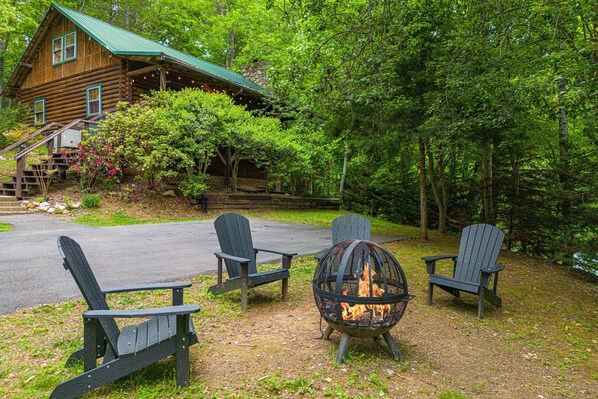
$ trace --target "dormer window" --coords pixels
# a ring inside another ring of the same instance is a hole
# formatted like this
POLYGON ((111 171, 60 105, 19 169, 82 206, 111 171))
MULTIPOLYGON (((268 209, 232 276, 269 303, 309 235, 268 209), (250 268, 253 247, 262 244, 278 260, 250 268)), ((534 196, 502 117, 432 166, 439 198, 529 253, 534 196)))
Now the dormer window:
POLYGON ((64 61, 68 61, 76 59, 76 32, 71 32, 64 35, 64 61))
POLYGON ((52 63, 54 66, 59 65, 63 63, 75 60, 77 56, 77 44, 76 46, 77 38, 76 31, 72 31, 55 38, 52 41, 52 63))
POLYGON ((52 60, 53 65, 59 64, 62 63, 63 47, 63 36, 53 39, 53 62, 52 60))

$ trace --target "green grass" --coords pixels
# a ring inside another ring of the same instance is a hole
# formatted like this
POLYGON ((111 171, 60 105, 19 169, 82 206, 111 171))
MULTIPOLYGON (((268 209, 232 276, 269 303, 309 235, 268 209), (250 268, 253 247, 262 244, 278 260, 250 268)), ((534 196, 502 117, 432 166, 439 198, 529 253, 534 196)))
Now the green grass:
POLYGON ((115 213, 109 214, 99 211, 95 211, 73 219, 74 223, 90 226, 116 226, 142 224, 178 222, 196 220, 196 218, 172 218, 160 216, 156 217, 140 217, 127 214, 125 211, 119 211, 115 213))
POLYGON ((8 232, 13 230, 13 228, 10 224, 6 223, 0 222, 0 232, 8 232))
MULTIPOLYGON (((289 223, 306 224, 326 227, 330 227, 333 219, 349 212, 341 211, 325 210, 321 211, 313 210, 306 211, 270 211, 249 213, 245 213, 246 216, 289 223)), ((412 238, 419 236, 419 229, 416 227, 402 225, 378 219, 372 217, 368 217, 372 222, 372 233, 383 235, 397 235, 412 238)))

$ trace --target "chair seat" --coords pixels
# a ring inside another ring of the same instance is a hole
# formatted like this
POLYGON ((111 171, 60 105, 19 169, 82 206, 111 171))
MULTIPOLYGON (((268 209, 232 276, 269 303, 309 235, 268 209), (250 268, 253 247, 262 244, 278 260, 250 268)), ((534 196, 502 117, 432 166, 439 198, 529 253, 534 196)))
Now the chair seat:
POLYGON ((472 293, 479 293, 480 287, 481 285, 454 279, 447 277, 435 274, 431 274, 429 278, 429 282, 436 285, 441 286, 453 288, 458 290, 467 292, 472 293))
MULTIPOLYGON (((249 281, 249 288, 254 287, 283 279, 290 277, 289 269, 282 268, 282 269, 250 274, 248 275, 249 281)), ((241 277, 237 277, 227 280, 232 283, 237 280, 241 281, 241 277)))
MULTIPOLYGON (((170 340, 175 340, 177 331, 176 320, 176 315, 166 316, 155 317, 137 325, 124 327, 118 338, 118 353, 120 357, 132 356, 159 343, 170 340)), ((189 318, 189 328, 191 336, 189 346, 197 342, 197 338, 191 318, 189 318)))

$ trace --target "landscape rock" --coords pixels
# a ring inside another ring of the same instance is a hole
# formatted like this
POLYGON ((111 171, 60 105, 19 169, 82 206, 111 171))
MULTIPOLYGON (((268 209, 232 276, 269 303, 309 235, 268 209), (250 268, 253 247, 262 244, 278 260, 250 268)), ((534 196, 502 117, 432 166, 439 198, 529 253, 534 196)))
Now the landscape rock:
POLYGON ((50 209, 51 207, 51 205, 47 202, 43 202, 39 204, 39 209, 43 211, 46 211, 50 209))
POLYGON ((49 213, 53 213, 55 212, 55 208, 51 207, 52 208, 48 208, 47 211, 49 213))
POLYGON ((77 209, 80 208, 81 204, 80 202, 75 202, 77 203, 73 203, 72 206, 73 209, 77 209))
POLYGON ((162 196, 169 197, 176 197, 176 194, 174 190, 169 190, 164 192, 163 191, 162 196))
POLYGON ((63 211, 67 208, 64 205, 60 204, 56 204, 55 208, 60 210, 63 211))
POLYGON ((2 156, 0 156, 0 161, 4 161, 7 159, 2 156))

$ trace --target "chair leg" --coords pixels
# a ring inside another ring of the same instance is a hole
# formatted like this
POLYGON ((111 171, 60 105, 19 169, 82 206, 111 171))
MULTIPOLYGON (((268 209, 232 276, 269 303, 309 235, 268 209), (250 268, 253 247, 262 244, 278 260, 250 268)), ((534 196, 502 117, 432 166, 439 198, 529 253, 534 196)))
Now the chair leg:
POLYGON ((428 305, 432 305, 433 303, 432 299, 433 295, 433 291, 434 285, 431 283, 429 283, 428 288, 428 305))
POLYGON ((189 317, 188 313, 183 315, 177 315, 176 321, 177 319, 176 354, 175 353, 176 361, 176 384, 180 387, 187 387, 190 383, 190 373, 189 350, 189 317))
POLYGON ((244 313, 247 309, 248 301, 248 288, 249 284, 248 277, 248 265, 246 264, 241 264, 242 273, 241 278, 242 278, 241 297, 241 308, 244 313))
POLYGON ((478 318, 481 319, 482 319, 483 315, 483 309, 484 295, 484 291, 483 286, 479 294, 478 313, 478 318))
POLYGON ((288 299, 288 278, 284 278, 283 280, 282 278, 282 299, 283 301, 287 301, 288 299))

